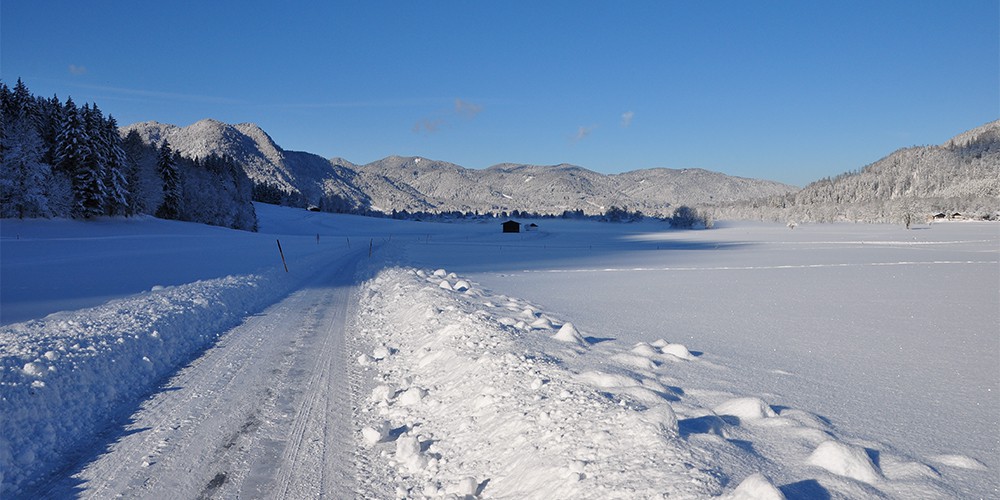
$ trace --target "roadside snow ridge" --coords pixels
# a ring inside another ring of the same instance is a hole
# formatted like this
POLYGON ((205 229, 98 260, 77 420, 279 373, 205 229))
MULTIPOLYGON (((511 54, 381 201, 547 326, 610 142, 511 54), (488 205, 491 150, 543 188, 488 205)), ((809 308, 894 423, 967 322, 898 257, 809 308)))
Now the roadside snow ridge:
MULTIPOLYGON (((573 324, 520 299, 491 293, 443 269, 433 271, 392 268, 364 284, 354 340, 361 378, 370 384, 359 396, 356 429, 367 471, 361 479, 361 495, 406 498, 698 498, 722 495, 744 499, 804 498, 819 494, 840 498, 883 496, 897 498, 961 496, 943 483, 933 467, 877 443, 839 436, 826 419, 802 410, 769 404, 762 397, 683 387, 686 370, 728 370, 679 344, 660 339, 627 347, 599 336, 585 338, 573 324)), ((959 455, 937 457, 938 463, 975 469, 976 461, 959 455)))

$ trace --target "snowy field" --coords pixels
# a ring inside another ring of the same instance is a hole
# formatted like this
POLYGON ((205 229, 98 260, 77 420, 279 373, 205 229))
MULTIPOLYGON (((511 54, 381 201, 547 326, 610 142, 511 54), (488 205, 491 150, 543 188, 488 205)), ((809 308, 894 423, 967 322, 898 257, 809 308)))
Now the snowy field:
POLYGON ((257 234, 149 219, 80 222, 3 220, 0 224, 0 466, 3 497, 277 497, 694 498, 728 495, 738 498, 991 498, 1000 489, 1000 226, 987 223, 946 223, 906 230, 899 226, 836 224, 797 227, 727 222, 710 231, 669 231, 661 223, 623 224, 542 220, 532 233, 499 234, 499 223, 417 223, 331 215, 257 205, 262 231, 257 234), (284 273, 275 239, 280 239, 290 272, 284 273))

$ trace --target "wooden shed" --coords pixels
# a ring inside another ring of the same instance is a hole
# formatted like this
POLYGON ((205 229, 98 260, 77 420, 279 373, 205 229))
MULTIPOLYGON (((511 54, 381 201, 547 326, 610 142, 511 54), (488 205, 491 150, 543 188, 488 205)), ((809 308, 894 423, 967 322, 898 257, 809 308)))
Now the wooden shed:
POLYGON ((502 233, 519 233, 521 224, 517 222, 512 220, 507 221, 502 223, 502 233))

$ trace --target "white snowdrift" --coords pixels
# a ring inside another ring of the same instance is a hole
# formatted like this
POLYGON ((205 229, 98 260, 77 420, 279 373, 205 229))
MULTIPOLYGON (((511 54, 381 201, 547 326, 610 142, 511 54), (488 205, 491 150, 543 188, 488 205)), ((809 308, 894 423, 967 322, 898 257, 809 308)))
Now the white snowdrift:
POLYGON ((1 496, 16 493, 20 487, 62 463, 108 423, 127 416, 142 397, 216 341, 219 336, 249 315, 272 303, 294 287, 296 279, 280 273, 228 277, 157 289, 90 309, 55 314, 39 319, 0 327, 0 470, 2 474, 1 496))
POLYGON ((400 495, 417 498, 449 494, 515 498, 646 498, 664 496, 701 497, 721 493, 721 485, 710 466, 700 461, 678 434, 676 417, 667 400, 654 394, 666 390, 652 378, 629 373, 574 372, 566 365, 580 356, 587 341, 567 322, 562 330, 568 343, 545 330, 534 330, 522 321, 519 328, 500 320, 530 307, 524 301, 457 292, 437 286, 441 277, 393 268, 367 284, 359 320, 361 342, 373 346, 390 345, 396 354, 369 366, 377 383, 362 405, 361 435, 368 445, 375 445, 373 461, 383 460, 400 495), (387 428, 398 429, 393 438, 382 431, 387 428), (637 404, 633 391, 650 404, 637 404))
POLYGON ((372 474, 386 479, 368 479, 373 493, 408 498, 435 498, 449 495, 506 498, 700 498, 724 494, 731 498, 777 499, 827 495, 837 498, 884 496, 899 498, 957 496, 930 466, 876 442, 860 444, 839 435, 826 420, 799 409, 769 405, 763 397, 702 390, 685 382, 688 371, 700 366, 716 373, 725 367, 703 362, 683 346, 662 340, 626 347, 608 341, 589 344, 575 327, 520 299, 490 294, 474 283, 464 292, 438 286, 446 271, 389 269, 363 286, 356 344, 361 367, 371 384, 358 403, 356 430, 372 474), (558 324, 565 335, 551 333, 558 324))

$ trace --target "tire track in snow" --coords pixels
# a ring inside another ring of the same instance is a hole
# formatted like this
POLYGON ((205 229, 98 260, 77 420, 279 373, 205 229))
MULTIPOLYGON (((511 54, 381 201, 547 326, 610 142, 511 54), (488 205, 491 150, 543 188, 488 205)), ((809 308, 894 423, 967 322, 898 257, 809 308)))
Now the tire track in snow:
POLYGON ((354 472, 341 459, 339 450, 352 450, 350 414, 345 412, 345 407, 350 401, 345 385, 347 378, 347 365, 345 361, 344 335, 349 299, 348 289, 337 288, 331 296, 330 318, 324 322, 326 328, 318 350, 326 354, 311 371, 307 386, 314 389, 311 396, 303 398, 296 411, 296 419, 281 461, 284 465, 279 472, 274 490, 276 498, 327 498, 344 494, 344 486, 350 483, 354 472))

